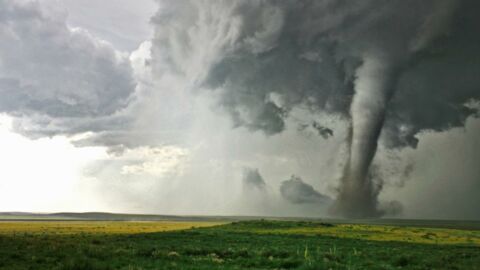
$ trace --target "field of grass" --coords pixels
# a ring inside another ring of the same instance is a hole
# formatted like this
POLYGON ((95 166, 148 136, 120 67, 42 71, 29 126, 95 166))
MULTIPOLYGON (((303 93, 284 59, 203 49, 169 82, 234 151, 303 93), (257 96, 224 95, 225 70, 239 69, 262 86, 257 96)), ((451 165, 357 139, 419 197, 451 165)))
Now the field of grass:
POLYGON ((328 236, 344 238, 358 239, 380 241, 394 241, 416 243, 441 244, 480 245, 480 230, 470 231, 466 230, 401 226, 388 226, 376 225, 354 224, 325 224, 322 226, 317 223, 310 222, 276 223, 282 225, 272 226, 275 222, 253 222, 247 223, 233 223, 231 227, 238 231, 252 232, 262 234, 296 234, 314 236, 328 236), (256 225, 253 229, 251 225, 256 225))
POLYGON ((189 229, 198 227, 213 226, 223 224, 219 222, 142 222, 136 221, 132 222, 102 221, 48 221, 20 222, 16 221, 12 222, 5 222, 0 222, 0 235, 44 235, 87 234, 85 235, 96 234, 102 235, 109 234, 133 234, 148 233, 189 229))
POLYGON ((480 269, 480 231, 398 226, 339 224, 315 222, 285 221, 265 221, 245 221, 226 224, 207 222, 104 222, 96 221, 0 222, 0 269, 119 269, 123 270, 158 269, 424 269, 480 269))

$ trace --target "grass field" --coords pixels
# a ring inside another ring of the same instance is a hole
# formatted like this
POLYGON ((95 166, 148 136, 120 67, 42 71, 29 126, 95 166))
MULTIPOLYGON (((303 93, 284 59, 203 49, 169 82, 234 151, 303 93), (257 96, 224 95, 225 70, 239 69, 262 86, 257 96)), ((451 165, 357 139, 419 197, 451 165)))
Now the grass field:
POLYGON ((131 222, 77 221, 30 221, 0 222, 0 269, 123 269, 127 270, 152 269, 480 269, 480 231, 400 226, 343 224, 291 221, 262 221, 235 222, 227 224, 216 222, 131 222))
POLYGON ((43 235, 88 234, 98 234, 102 235, 109 234, 133 234, 148 233, 189 229, 199 227, 213 226, 223 224, 218 222, 141 222, 137 221, 131 222, 103 221, 48 221, 20 222, 0 222, 0 235, 24 235, 28 234, 39 235, 43 235))

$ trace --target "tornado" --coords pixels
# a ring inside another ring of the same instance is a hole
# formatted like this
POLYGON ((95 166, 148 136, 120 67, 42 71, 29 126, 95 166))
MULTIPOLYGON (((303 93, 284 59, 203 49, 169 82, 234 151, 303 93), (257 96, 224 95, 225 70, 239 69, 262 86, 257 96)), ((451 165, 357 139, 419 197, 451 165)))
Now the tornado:
POLYGON ((377 197, 378 191, 374 186, 369 170, 377 149, 379 137, 384 123, 386 110, 394 90, 398 74, 397 69, 386 60, 374 55, 369 55, 356 73, 355 92, 350 109, 351 119, 347 141, 349 150, 339 189, 339 193, 333 208, 333 213, 352 218, 376 217, 381 215, 377 208, 377 197))
MULTIPOLYGON (((348 218, 361 218, 378 217, 384 214, 379 205, 380 186, 384 180, 375 176, 372 167, 379 143, 387 149, 415 148, 418 142, 416 135, 424 131, 442 131, 465 125, 465 120, 478 112, 466 105, 472 101, 480 100, 479 79, 480 58, 476 57, 480 43, 478 31, 479 18, 475 11, 480 8, 480 2, 473 0, 373 0, 351 1, 325 0, 285 1, 268 0, 196 1, 190 0, 180 1, 158 0, 163 6, 151 21, 155 27, 155 35, 152 41, 152 68, 155 74, 164 74, 166 68, 192 82, 192 88, 212 91, 217 94, 217 105, 231 118, 233 128, 244 128, 251 132, 262 132, 268 137, 284 132, 291 124, 295 109, 299 108, 314 115, 323 114, 349 126, 346 142, 348 153, 345 157, 331 214, 348 218)), ((323 139, 340 134, 335 130, 318 130, 323 139)), ((314 128, 323 126, 315 121, 314 128)))

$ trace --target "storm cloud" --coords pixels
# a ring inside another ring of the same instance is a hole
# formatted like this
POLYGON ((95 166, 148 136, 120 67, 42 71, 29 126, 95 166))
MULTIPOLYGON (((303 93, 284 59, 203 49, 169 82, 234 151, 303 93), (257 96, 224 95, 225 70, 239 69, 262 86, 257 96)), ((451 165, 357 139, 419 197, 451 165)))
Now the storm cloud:
POLYGON ((331 215, 358 218, 388 216, 404 213, 410 217, 477 218, 478 171, 477 161, 480 87, 480 39, 478 32, 480 2, 472 0, 374 0, 354 1, 332 0, 229 0, 155 0, 159 11, 151 18, 153 2, 147 4, 113 1, 0 0, 0 118, 6 118, 5 132, 13 131, 34 139, 59 136, 78 147, 99 146, 96 150, 108 152, 95 162, 86 177, 92 180, 99 198, 107 198, 120 212, 135 204, 135 211, 174 213, 292 215, 325 216, 329 206, 331 215), (281 182, 293 173, 308 180, 308 184, 297 177, 281 182), (132 50, 140 44, 131 54, 118 49, 132 50))
POLYGON ((154 69, 158 75, 170 69, 189 79, 194 88, 213 89, 220 93, 219 104, 231 115, 235 126, 272 135, 283 132, 286 128, 286 121, 294 108, 301 108, 312 112, 332 115, 351 123, 350 134, 346 142, 349 148, 334 210, 340 215, 352 217, 368 217, 382 215, 378 208, 377 193, 369 171, 380 139, 388 148, 417 147, 417 133, 427 130, 439 131, 463 125, 469 116, 475 115, 476 110, 468 106, 468 102, 480 99, 480 78, 475 75, 480 67, 480 60, 477 52, 480 40, 475 26, 480 23, 474 11, 479 9, 479 4, 472 0, 387 1, 371 0, 358 2, 336 1, 273 1, 175 1, 159 1, 161 8, 152 21, 156 28, 153 50, 154 69))
POLYGON ((93 36, 84 29, 68 27, 66 22, 67 12, 52 1, 25 1, 3 0, 0 3, 0 79, 0 111, 17 118, 15 129, 23 134, 34 137, 49 136, 60 134, 71 134, 108 129, 115 122, 105 118, 117 113, 130 103, 136 85, 128 57, 120 54, 109 44, 93 36))

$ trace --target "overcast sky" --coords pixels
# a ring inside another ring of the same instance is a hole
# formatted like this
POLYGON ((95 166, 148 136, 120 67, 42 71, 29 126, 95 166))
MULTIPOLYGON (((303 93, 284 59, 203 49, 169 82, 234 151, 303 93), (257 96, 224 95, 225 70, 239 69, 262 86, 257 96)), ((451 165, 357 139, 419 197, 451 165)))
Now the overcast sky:
POLYGON ((338 206, 342 215, 351 215, 349 204, 371 200, 374 209, 355 209, 376 216, 411 218, 480 219, 480 122, 478 115, 480 96, 480 63, 474 10, 479 5, 472 0, 391 1, 387 4, 376 0, 355 4, 330 0, 297 2, 257 1, 81 0, 0 0, 0 189, 0 211, 54 212, 59 211, 99 211, 170 214, 301 216, 336 216, 338 206), (361 178, 369 195, 351 195, 358 190, 350 178, 361 178), (344 196, 355 198, 343 204, 344 196))

